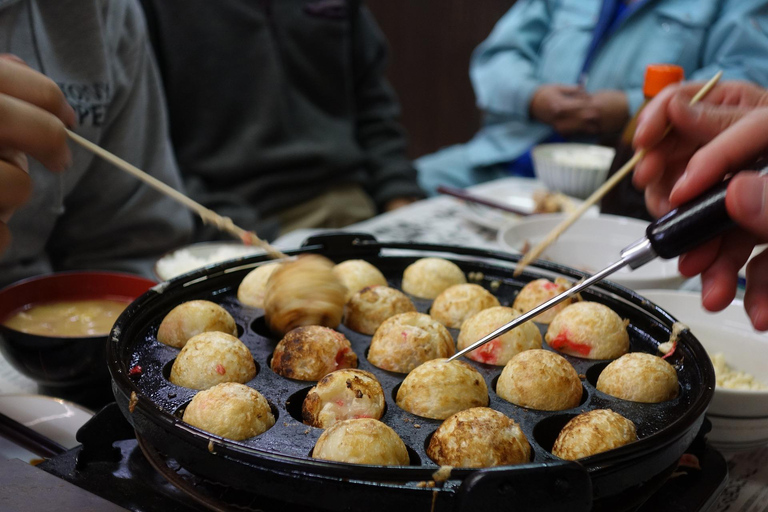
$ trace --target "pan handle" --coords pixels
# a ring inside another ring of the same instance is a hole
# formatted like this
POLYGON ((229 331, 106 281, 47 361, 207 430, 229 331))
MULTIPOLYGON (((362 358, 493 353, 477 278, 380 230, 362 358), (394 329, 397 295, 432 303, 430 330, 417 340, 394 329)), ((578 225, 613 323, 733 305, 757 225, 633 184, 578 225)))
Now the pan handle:
POLYGON ((475 512, 479 510, 508 510, 513 507, 515 511, 534 512, 560 512, 565 509, 571 512, 589 512, 592 507, 592 487, 590 477, 586 469, 578 463, 563 461, 554 461, 549 463, 532 466, 528 465, 510 468, 490 468, 477 471, 466 477, 457 493, 457 512, 475 512))

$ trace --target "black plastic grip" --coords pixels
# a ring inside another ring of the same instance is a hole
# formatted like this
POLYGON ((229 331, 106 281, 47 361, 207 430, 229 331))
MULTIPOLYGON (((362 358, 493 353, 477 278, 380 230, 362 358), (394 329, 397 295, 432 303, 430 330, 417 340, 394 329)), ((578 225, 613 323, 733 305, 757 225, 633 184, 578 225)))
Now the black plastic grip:
POLYGON ((668 259, 681 255, 713 238, 735 225, 728 215, 725 204, 726 190, 730 180, 725 180, 698 198, 671 211, 649 225, 646 231, 646 235, 658 256, 668 259))

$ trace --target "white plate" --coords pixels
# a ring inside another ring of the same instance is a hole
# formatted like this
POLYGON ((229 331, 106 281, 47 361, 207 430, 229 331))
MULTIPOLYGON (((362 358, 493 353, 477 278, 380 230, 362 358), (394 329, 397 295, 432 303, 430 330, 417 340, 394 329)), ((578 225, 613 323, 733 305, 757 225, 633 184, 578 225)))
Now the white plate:
POLYGON ((264 253, 263 249, 252 246, 247 246, 237 241, 224 241, 220 242, 206 242, 194 244, 174 250, 166 254, 157 261, 154 268, 155 275, 162 281, 168 280, 188 272, 210 265, 255 254, 264 253))
MULTIPOLYGON (((496 180, 471 187, 467 190, 478 197, 495 201, 519 210, 533 212, 535 205, 533 198, 533 193, 538 190, 545 190, 546 186, 538 180, 532 178, 510 177, 496 180)), ((523 217, 494 208, 471 202, 466 202, 465 216, 473 222, 489 229, 497 230, 508 224, 518 221, 523 217)), ((591 207, 585 215, 590 216, 597 215, 598 207, 591 207)), ((583 201, 575 198, 571 198, 575 207, 583 203, 583 201)))
MULTIPOLYGON (((592 274, 605 268, 619 260, 621 250, 643 237, 648 223, 628 217, 600 214, 593 217, 583 217, 579 219, 542 253, 541 259, 548 260, 592 274)), ((667 260, 658 258, 633 271, 626 267, 619 270, 607 279, 633 289, 646 288, 677 288, 683 283, 684 279, 677 269, 677 259, 667 260)), ((550 214, 530 216, 500 230, 498 234, 498 242, 505 249, 518 254, 527 245, 532 249, 566 217, 562 214, 550 214)))
MULTIPOLYGON (((11 394, 13 395, 0 395, 0 412, 68 449, 73 448, 80 444, 75 438, 77 430, 93 416, 93 412, 71 402, 41 395, 11 394)), ((0 446, 0 453, 8 458, 25 458, 23 449, 16 447, 18 452, 13 452, 14 445, 6 443, 0 446)))

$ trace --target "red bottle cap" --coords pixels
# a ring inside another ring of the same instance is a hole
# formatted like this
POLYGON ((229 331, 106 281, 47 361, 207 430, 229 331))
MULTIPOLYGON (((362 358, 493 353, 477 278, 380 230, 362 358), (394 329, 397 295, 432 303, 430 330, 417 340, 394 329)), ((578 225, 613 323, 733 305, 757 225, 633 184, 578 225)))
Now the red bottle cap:
POLYGON ((681 66, 669 64, 650 64, 646 68, 643 91, 644 95, 649 98, 653 97, 661 91, 665 87, 671 84, 684 80, 684 71, 681 66))

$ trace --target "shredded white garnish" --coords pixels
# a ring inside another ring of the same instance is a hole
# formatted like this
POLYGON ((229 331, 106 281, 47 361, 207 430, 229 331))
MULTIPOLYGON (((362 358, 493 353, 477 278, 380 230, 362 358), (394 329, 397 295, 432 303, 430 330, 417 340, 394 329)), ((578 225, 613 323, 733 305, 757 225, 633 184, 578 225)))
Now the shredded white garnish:
POLYGON ((717 353, 711 356, 716 376, 716 385, 723 388, 742 390, 764 390, 768 389, 768 385, 758 380, 750 374, 745 372, 735 370, 726 363, 725 356, 721 353, 717 353))

